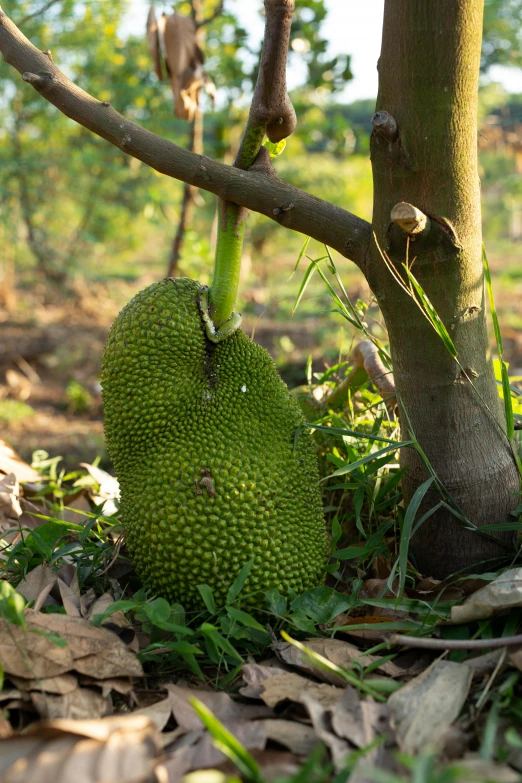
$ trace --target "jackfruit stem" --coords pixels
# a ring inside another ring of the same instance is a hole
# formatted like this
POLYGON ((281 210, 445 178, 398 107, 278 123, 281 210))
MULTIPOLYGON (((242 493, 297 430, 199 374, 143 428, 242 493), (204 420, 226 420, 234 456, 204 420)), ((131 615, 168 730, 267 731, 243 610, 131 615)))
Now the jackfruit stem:
MULTIPOLYGON (((292 17, 296 0, 264 0, 265 12, 265 33, 258 76, 246 128, 233 164, 237 168, 247 170, 252 166, 260 150, 266 133, 270 141, 276 143, 290 135, 296 127, 296 115, 286 89, 286 65, 292 17)), ((216 330, 231 317, 238 289, 245 224, 248 213, 246 209, 230 202, 218 199, 219 224, 213 278, 209 293, 209 314, 216 330)))
POLYGON ((209 304, 210 313, 214 326, 218 328, 229 319, 233 312, 238 289, 246 219, 248 214, 248 210, 230 202, 219 200, 218 205, 218 223, 217 242, 215 255, 213 281, 209 291, 209 304))

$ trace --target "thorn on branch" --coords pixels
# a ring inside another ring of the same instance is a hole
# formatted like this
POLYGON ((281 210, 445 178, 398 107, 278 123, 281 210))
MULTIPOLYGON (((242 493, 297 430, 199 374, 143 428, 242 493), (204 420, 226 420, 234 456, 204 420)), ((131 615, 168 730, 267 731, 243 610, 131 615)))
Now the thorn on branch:
POLYGON ((396 141, 398 134, 398 128, 396 120, 386 111, 377 111, 372 118, 372 125, 375 131, 391 141, 396 141))
POLYGON ((26 82, 30 84, 36 89, 40 91, 44 90, 53 80, 53 75, 49 72, 44 71, 37 74, 29 72, 23 72, 22 79, 26 82))
POLYGON ((423 232, 427 232, 430 227, 430 219, 420 210, 414 206, 406 202, 400 202, 394 206, 391 212, 391 220, 408 235, 413 237, 423 232))
POLYGON ((44 51, 43 54, 47 56, 52 63, 53 61, 53 59, 52 54, 50 49, 48 49, 44 51))
POLYGON ((111 105, 112 104, 108 101, 103 101, 102 104, 102 106, 106 107, 110 107, 111 105))

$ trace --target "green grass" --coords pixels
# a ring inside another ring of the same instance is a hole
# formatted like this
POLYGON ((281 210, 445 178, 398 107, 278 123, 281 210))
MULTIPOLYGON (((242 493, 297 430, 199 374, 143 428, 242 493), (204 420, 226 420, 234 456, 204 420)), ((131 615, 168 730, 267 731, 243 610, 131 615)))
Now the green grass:
POLYGON ((34 409, 22 401, 7 399, 9 400, 0 400, 0 422, 7 423, 15 423, 23 420, 29 418, 34 415, 34 409))

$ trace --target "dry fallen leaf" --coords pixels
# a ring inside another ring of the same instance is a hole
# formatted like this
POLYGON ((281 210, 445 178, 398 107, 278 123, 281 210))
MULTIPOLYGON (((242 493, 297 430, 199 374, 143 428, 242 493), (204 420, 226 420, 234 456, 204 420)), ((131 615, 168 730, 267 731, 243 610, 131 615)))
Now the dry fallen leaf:
POLYGON ((518 772, 503 764, 498 764, 493 761, 484 760, 477 755, 469 753, 464 758, 455 763, 455 766, 462 771, 461 778, 466 783, 520 783, 521 778, 518 772))
POLYGON ((114 677, 140 677, 143 673, 141 665, 136 657, 114 633, 102 627, 95 627, 85 619, 58 614, 46 614, 30 611, 26 613, 27 631, 0 620, 0 657, 6 673, 29 679, 55 676, 73 671, 101 680, 114 677), (47 634, 56 634, 66 642, 66 646, 59 646, 47 634))
POLYGON ((202 727, 202 723, 194 711, 189 699, 195 696, 210 709, 213 714, 222 722, 228 725, 232 722, 237 722, 262 717, 272 716, 272 712, 258 705, 249 705, 236 702, 227 694, 223 692, 196 690, 175 685, 167 685, 172 712, 179 726, 188 731, 199 731, 202 727))
POLYGON ((103 503, 103 514, 106 516, 113 516, 119 512, 115 501, 120 499, 120 491, 118 479, 96 466, 88 463, 80 463, 80 465, 86 469, 89 474, 96 482, 99 486, 99 490, 90 494, 97 506, 103 503))
POLYGON ((388 703, 399 746, 404 752, 416 752, 428 746, 436 746, 453 721, 458 717, 468 694, 473 674, 472 670, 466 665, 438 659, 425 671, 390 696, 388 703))
MULTIPOLYGON (((359 648, 348 642, 338 639, 321 638, 305 639, 302 643, 312 651, 317 653, 336 665, 341 667, 354 668, 352 664, 356 663, 363 667, 367 667, 379 659, 375 656, 365 655, 359 648)), ((294 645, 284 642, 274 644, 274 649, 284 662, 301 670, 312 674, 317 678, 334 685, 345 687, 345 680, 335 673, 319 667, 308 655, 294 645)), ((393 677, 403 675, 404 671, 392 661, 387 661, 377 666, 377 669, 393 677)))
POLYGON ((147 706, 134 711, 134 714, 139 714, 144 715, 151 720, 159 731, 163 730, 167 724, 172 714, 171 700, 169 696, 166 697, 147 706))
POLYGON ((318 738, 329 748, 334 766, 335 772, 340 772, 346 763, 347 757, 351 751, 351 746, 347 741, 339 737, 332 731, 330 719, 330 713, 311 695, 303 694, 301 703, 305 706, 312 721, 313 727, 318 738))
POLYGON ((160 748, 159 738, 152 722, 144 716, 129 715, 113 717, 97 720, 55 720, 34 724, 22 735, 16 735, 0 741, 0 780, 4 783, 82 783, 142 783, 149 780, 160 748))
MULTIPOLYGON (((261 691, 259 696, 271 709, 283 701, 292 701, 296 703, 304 703, 303 699, 310 697, 324 708, 330 707, 342 698, 343 689, 324 683, 316 683, 302 676, 290 672, 274 673, 270 667, 264 667, 254 664, 245 664, 242 671, 242 677, 246 684, 250 685, 251 676, 257 684, 260 680, 260 670, 265 669, 266 677, 260 684, 261 691)), ((242 688, 240 693, 244 693, 242 688)))
POLYGON ((77 720, 87 720, 101 718, 110 713, 112 707, 110 700, 95 690, 87 688, 78 688, 72 692, 62 695, 35 691, 31 693, 31 700, 41 718, 52 720, 58 718, 77 720))
POLYGON ((41 477, 40 474, 24 461, 18 455, 7 442, 0 438, 0 473, 7 474, 14 473, 18 482, 40 482, 41 477))
POLYGON ((505 572, 496 579, 472 594, 461 604, 451 608, 451 620, 455 623, 466 623, 489 618, 501 611, 522 606, 522 568, 513 568, 505 572))
POLYGON ((22 511, 19 500, 20 494, 19 482, 14 473, 10 473, 5 476, 0 475, 0 523, 7 522, 11 528, 13 523, 22 516, 22 511))
POLYGON ((37 691, 54 694, 65 695, 69 694, 76 690, 78 686, 78 678, 72 674, 63 674, 52 677, 33 679, 27 679, 10 674, 10 679, 16 687, 23 691, 29 692, 32 691, 37 691))
POLYGON ((271 740, 285 747, 297 756, 308 756, 312 751, 319 741, 312 727, 295 721, 279 719, 269 719, 257 722, 263 724, 267 739, 271 740))
POLYGON ((45 562, 37 566, 27 574, 26 578, 19 583, 16 589, 28 602, 37 600, 43 590, 47 588, 51 589, 54 585, 57 579, 56 575, 45 562))

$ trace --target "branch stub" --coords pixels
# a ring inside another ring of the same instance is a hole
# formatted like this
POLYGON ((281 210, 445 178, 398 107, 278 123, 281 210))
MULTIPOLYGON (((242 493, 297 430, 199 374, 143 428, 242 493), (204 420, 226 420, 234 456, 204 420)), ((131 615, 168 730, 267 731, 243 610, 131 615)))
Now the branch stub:
POLYGON ((429 229, 430 221, 428 217, 420 210, 414 206, 406 202, 400 202, 394 206, 391 212, 391 220, 408 235, 413 236, 417 235, 429 229))
POLYGON ((395 141, 398 135, 398 128, 396 120, 386 111, 377 111, 372 118, 372 126, 376 132, 392 141, 395 141))

